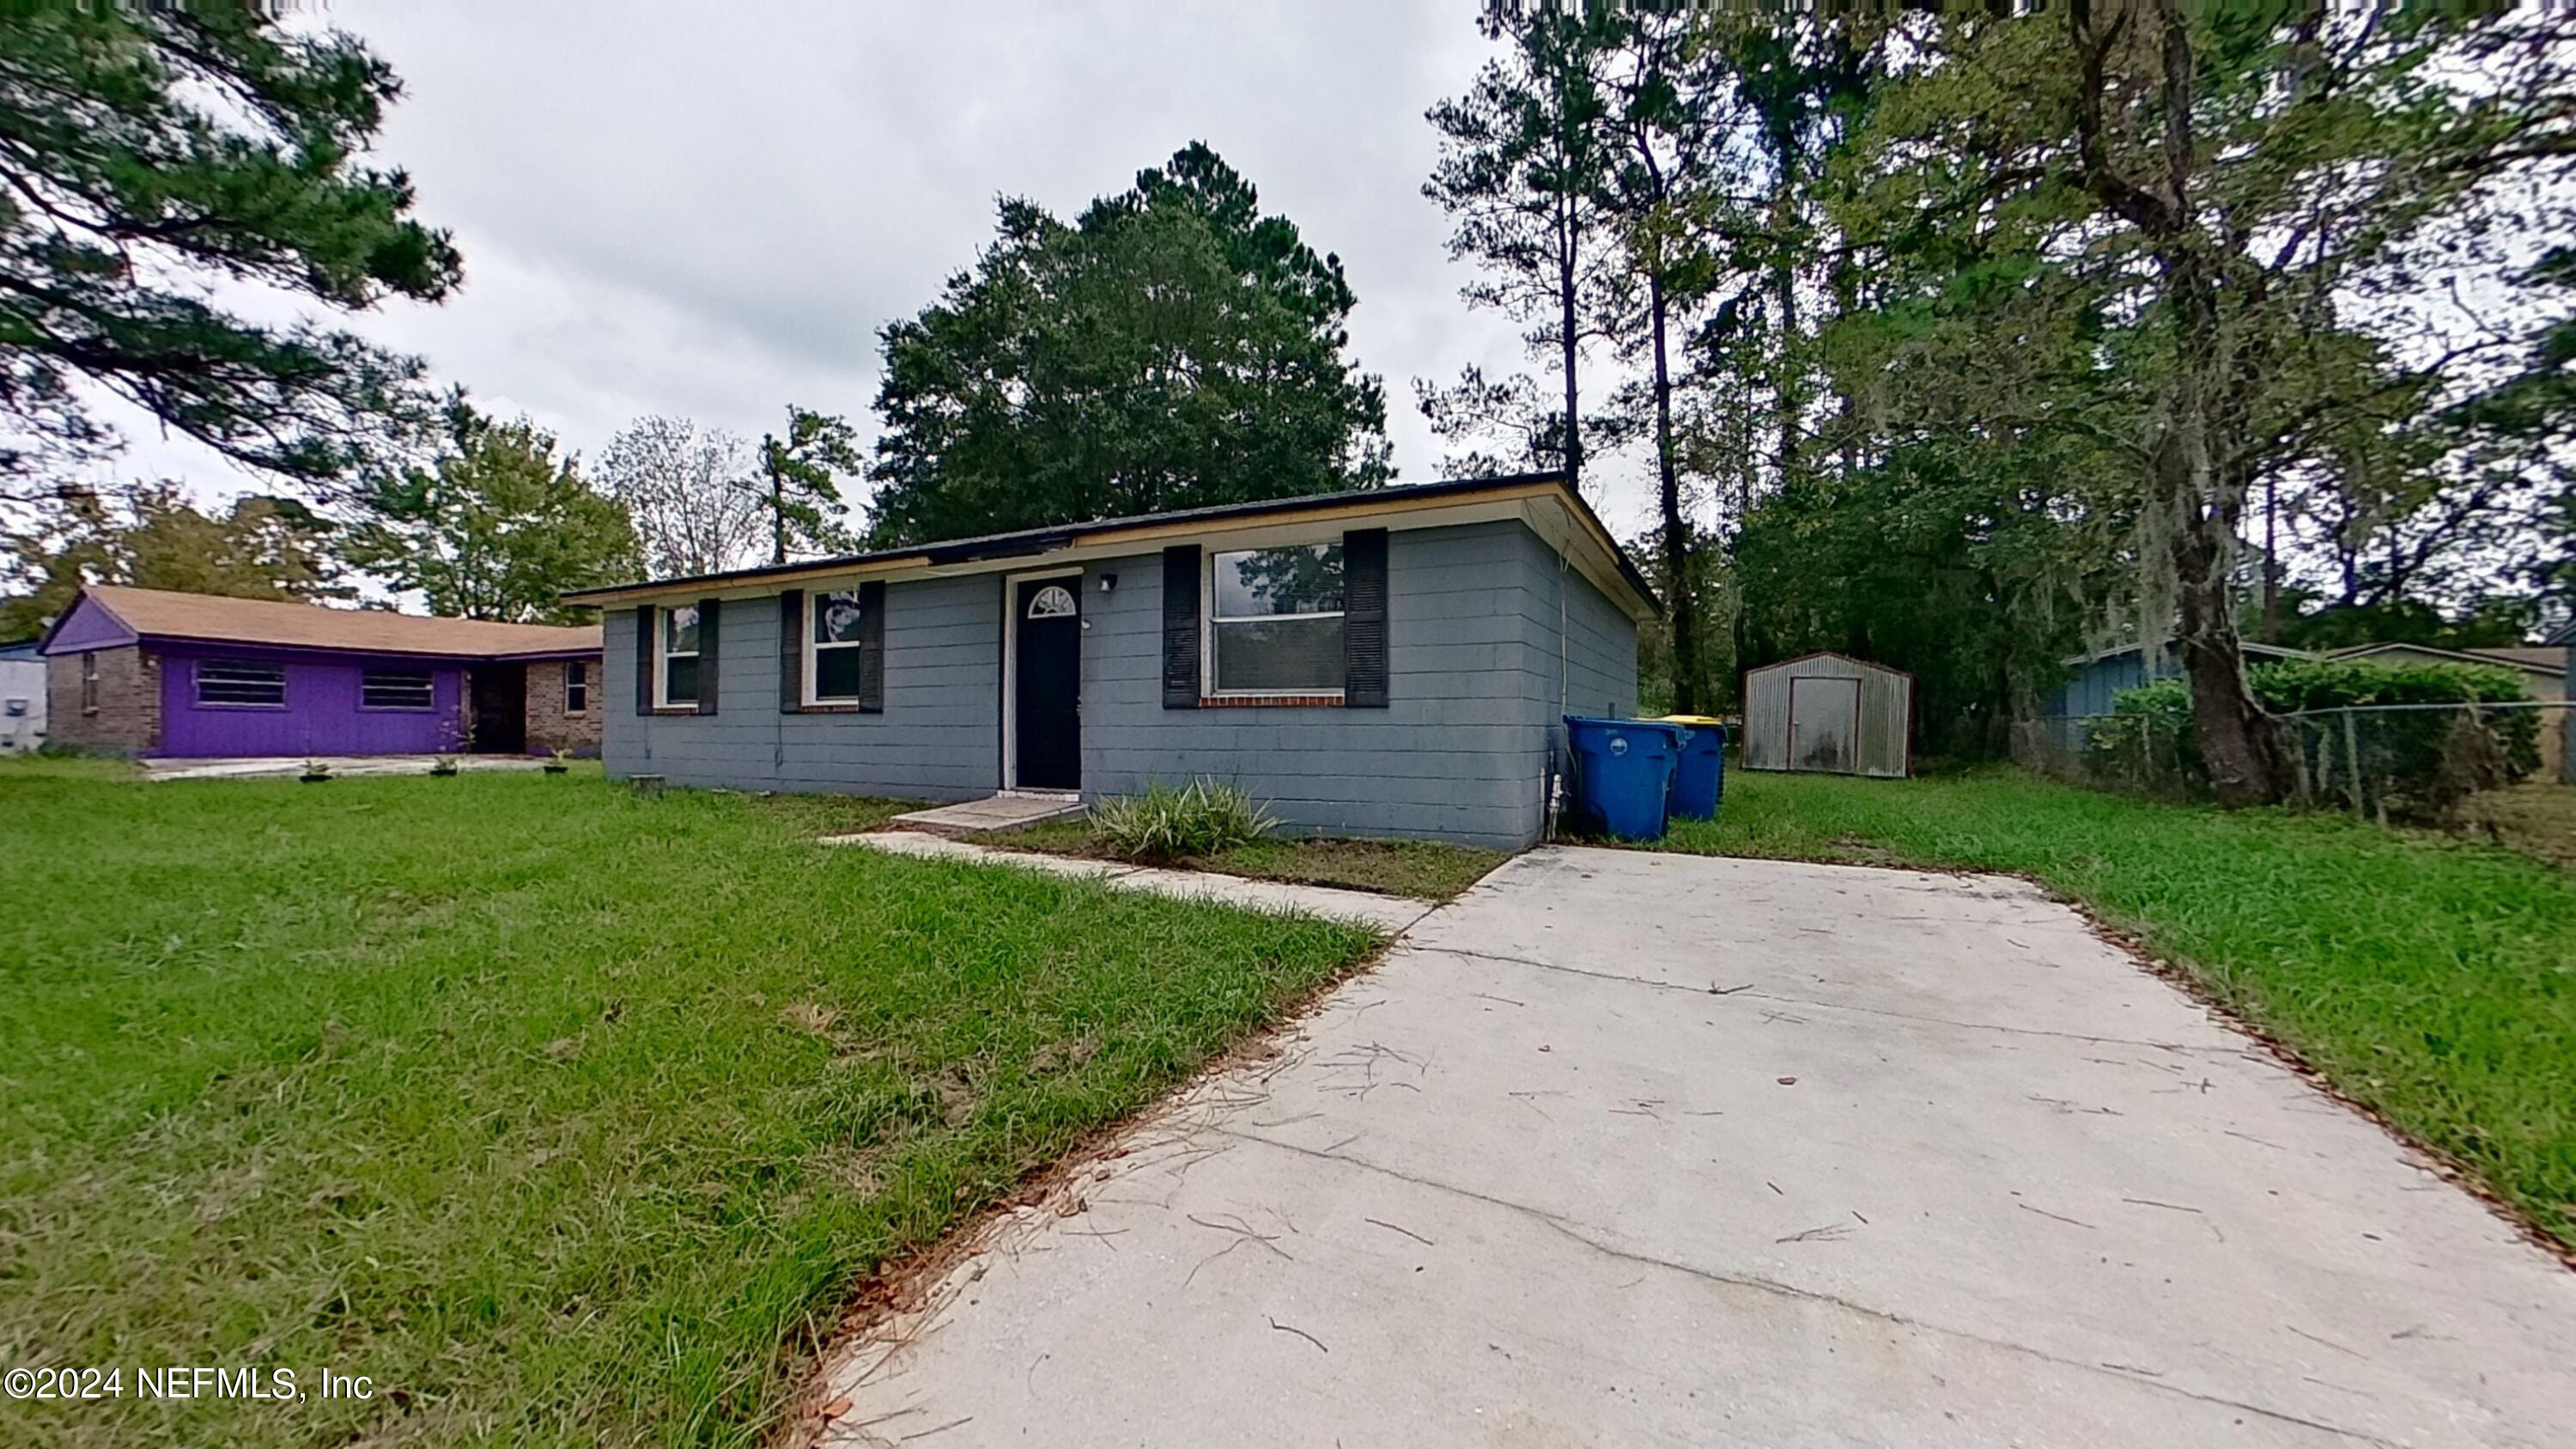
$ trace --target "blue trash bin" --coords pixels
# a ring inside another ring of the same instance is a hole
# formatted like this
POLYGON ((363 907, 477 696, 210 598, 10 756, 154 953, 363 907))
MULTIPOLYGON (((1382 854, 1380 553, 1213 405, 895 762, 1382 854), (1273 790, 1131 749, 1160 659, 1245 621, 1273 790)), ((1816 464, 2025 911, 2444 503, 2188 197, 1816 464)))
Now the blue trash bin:
POLYGON ((1722 800, 1725 733, 1723 722, 1708 716, 1667 715, 1662 722, 1681 724, 1690 730, 1677 765, 1672 792, 1671 813, 1684 818, 1713 819, 1722 800))
POLYGON ((1661 722, 1565 716, 1574 771, 1577 819, 1617 839, 1655 840, 1665 833, 1667 804, 1674 770, 1681 754, 1686 727, 1661 722))

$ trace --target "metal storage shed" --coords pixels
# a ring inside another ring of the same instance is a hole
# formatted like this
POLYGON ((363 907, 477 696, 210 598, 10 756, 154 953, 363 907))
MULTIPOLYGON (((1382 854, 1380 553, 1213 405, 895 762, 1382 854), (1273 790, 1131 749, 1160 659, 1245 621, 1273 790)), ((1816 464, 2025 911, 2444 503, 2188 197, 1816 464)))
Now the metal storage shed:
POLYGON ((1818 652, 1746 672, 1742 763, 1747 769, 1843 773, 1886 778, 1910 775, 1913 677, 1902 671, 1829 652, 1818 652))

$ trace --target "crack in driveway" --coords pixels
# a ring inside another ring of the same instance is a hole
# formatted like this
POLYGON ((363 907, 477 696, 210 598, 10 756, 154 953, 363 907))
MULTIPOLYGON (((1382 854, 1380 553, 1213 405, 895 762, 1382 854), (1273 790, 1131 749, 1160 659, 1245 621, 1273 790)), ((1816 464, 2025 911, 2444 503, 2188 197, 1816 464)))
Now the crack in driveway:
POLYGON ((1213 1123, 1201 1130, 1308 1158, 1339 1163, 1437 1192, 1497 1208, 1540 1224, 1593 1252, 1620 1262, 1669 1271, 1716 1285, 1755 1291, 1792 1301, 1820 1305, 1904 1329, 1947 1337, 2093 1375, 2111 1376, 2126 1383, 2362 1443, 2401 1449, 2397 1441, 2264 1405, 2185 1387, 2139 1368, 2067 1358, 2033 1346, 1919 1319, 1840 1296, 1755 1275, 1723 1272, 1620 1247, 1591 1236, 1591 1227, 1530 1205, 1338 1153, 1308 1148, 1213 1123))

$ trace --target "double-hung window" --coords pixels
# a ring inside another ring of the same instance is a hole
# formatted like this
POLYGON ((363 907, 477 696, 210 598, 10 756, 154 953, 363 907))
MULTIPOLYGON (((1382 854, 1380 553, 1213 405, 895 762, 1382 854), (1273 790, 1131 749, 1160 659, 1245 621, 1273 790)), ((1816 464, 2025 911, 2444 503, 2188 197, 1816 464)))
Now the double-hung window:
POLYGON ((286 672, 282 665, 256 662, 206 660, 196 664, 194 673, 195 703, 202 707, 279 708, 286 704, 286 672))
POLYGON ((807 682, 807 704, 860 704, 862 696, 863 613, 860 594, 854 590, 843 592, 811 592, 807 597, 806 658, 804 676, 807 682))
POLYGON ((99 710, 100 676, 97 651, 82 654, 80 683, 82 712, 86 715, 96 715, 99 710))
POLYGON ((1343 545, 1332 543, 1215 553, 1210 557, 1207 618, 1207 678, 1216 697, 1342 696, 1345 679, 1345 578, 1343 545))
POLYGON ((586 715, 589 684, 586 661, 569 661, 564 666, 564 713, 568 716, 586 715))
POLYGON ((662 707, 693 707, 700 698, 699 661, 700 652, 699 609, 685 604, 658 611, 660 633, 657 642, 657 704, 662 707))

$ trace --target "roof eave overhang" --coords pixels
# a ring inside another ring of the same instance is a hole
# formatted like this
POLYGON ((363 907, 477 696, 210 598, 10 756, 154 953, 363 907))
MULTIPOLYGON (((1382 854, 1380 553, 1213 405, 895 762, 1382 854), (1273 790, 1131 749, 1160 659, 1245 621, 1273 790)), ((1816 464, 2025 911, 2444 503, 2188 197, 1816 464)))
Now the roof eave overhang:
POLYGON ((1377 494, 1337 495, 1331 504, 1231 508, 1179 515, 1108 521, 906 550, 581 591, 564 595, 567 602, 605 608, 692 598, 765 595, 805 583, 937 577, 1008 572, 1035 562, 1058 564, 1124 556, 1190 540, 1221 539, 1262 547, 1265 535, 1310 532, 1319 525, 1373 523, 1396 529, 1424 528, 1519 516, 1568 557, 1631 617, 1641 621, 1661 614, 1661 604, 1650 585, 1592 510, 1556 475, 1440 485, 1377 494))
POLYGON ((137 634, 135 642, 146 646, 171 644, 195 647, 237 649, 330 656, 356 656, 440 661, 458 664, 485 662, 525 662, 556 658, 579 658, 603 652, 603 644, 594 644, 533 650, 437 650, 369 645, 278 641, 230 635, 200 635, 172 632, 148 632, 137 634))

